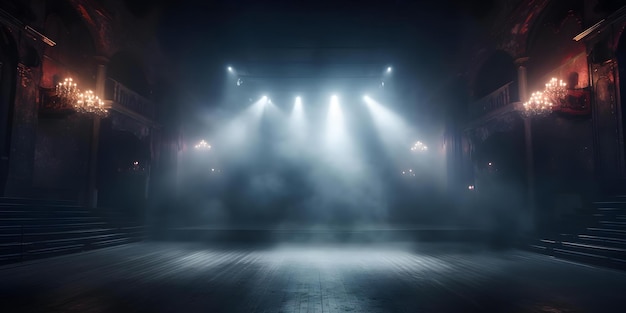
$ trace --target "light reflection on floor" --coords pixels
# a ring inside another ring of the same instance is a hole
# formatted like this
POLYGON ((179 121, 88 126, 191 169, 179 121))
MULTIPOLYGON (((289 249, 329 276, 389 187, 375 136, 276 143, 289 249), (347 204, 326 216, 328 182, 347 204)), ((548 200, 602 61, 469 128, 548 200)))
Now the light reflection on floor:
POLYGON ((581 266, 518 250, 494 251, 479 246, 434 244, 336 244, 332 245, 310 244, 291 244, 267 246, 208 245, 178 243, 146 243, 45 260, 19 266, 0 268, 0 302, 17 312, 76 312, 77 307, 86 312, 383 312, 620 312, 626 303, 621 296, 626 288, 626 273, 581 266))

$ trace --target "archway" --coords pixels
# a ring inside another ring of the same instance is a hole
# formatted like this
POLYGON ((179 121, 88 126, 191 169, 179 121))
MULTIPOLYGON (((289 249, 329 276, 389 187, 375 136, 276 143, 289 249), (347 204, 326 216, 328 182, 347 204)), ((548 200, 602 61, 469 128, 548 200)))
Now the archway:
MULTIPOLYGON (((120 210, 131 218, 142 219, 146 205, 146 200, 152 160, 152 148, 153 134, 151 126, 130 116, 115 110, 111 110, 109 117, 103 120, 100 129, 100 141, 98 161, 98 204, 111 210, 120 210)), ((125 103, 116 103, 150 120, 154 116, 154 109, 148 100, 151 94, 151 86, 147 79, 146 72, 140 59, 128 51, 120 51, 111 57, 107 66, 107 81, 105 87, 105 98, 117 101, 129 100, 125 103), (115 88, 122 88, 125 96, 120 99, 113 97, 115 88)))
POLYGON ((0 29, 0 195, 3 195, 8 173, 10 150, 10 144, 13 116, 17 61, 17 51, 13 40, 10 36, 4 29, 0 29))
MULTIPOLYGON (((42 100, 38 108, 38 118, 36 126, 32 186, 39 192, 44 192, 46 196, 77 200, 86 199, 88 174, 89 169, 88 165, 91 128, 92 123, 89 118, 73 113, 72 107, 55 106, 52 101, 42 100)), ((66 78, 72 77, 78 84, 81 90, 93 89, 95 73, 93 63, 93 57, 96 53, 94 41, 87 25, 77 11, 64 1, 48 1, 46 5, 44 32, 56 41, 56 46, 48 46, 44 48, 41 67, 42 73, 39 87, 43 99, 52 94, 56 84, 66 78)))
POLYGON ((140 138, 131 132, 115 129, 112 119, 103 119, 101 126, 101 134, 98 161, 98 202, 101 207, 124 213, 130 217, 141 218, 145 204, 146 191, 151 155, 149 138, 140 138))
MULTIPOLYGON (((513 58, 507 53, 498 49, 487 59, 478 72, 474 80, 473 93, 473 98, 476 100, 482 98, 508 83, 516 81, 517 77, 513 58)), ((515 90, 511 90, 511 99, 517 99, 517 91, 514 87, 515 90)))
POLYGON ((141 60, 128 51, 121 51, 112 56, 108 64, 107 69, 108 77, 109 77, 119 82, 139 94, 145 97, 149 97, 151 92, 150 84, 147 80, 145 71, 141 60))

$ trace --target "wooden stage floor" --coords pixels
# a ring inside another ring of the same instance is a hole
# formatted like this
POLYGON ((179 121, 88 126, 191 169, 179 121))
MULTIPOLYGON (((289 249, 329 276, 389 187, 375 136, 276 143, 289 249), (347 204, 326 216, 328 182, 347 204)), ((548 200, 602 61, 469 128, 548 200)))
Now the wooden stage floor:
POLYGON ((356 312, 551 312, 626 312, 626 273, 576 264, 518 250, 494 251, 474 245, 455 245, 440 243, 405 245, 348 245, 220 246, 195 243, 145 242, 26 263, 0 267, 0 312, 82 312, 356 312))

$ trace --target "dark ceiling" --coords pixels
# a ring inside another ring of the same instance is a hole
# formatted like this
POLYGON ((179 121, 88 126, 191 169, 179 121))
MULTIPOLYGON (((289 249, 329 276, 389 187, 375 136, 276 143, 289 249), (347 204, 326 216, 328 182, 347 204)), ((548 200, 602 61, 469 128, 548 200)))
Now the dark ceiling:
POLYGON ((406 81, 414 81, 425 89, 452 71, 449 60, 456 52, 457 36, 464 20, 480 14, 484 7, 451 0, 433 1, 344 1, 256 1, 250 0, 228 1, 201 1, 181 0, 166 3, 158 35, 167 53, 178 63, 185 85, 199 93, 202 98, 216 93, 228 64, 236 68, 238 74, 252 80, 261 80, 268 84, 288 82, 298 84, 311 83, 311 79, 353 78, 376 77, 389 65, 394 65, 395 75, 406 81))

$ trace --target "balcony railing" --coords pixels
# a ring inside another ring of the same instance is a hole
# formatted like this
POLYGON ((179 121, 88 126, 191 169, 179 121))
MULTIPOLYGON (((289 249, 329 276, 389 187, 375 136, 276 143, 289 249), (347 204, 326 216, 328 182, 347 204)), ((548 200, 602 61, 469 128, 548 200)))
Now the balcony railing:
POLYGON ((504 107, 512 102, 510 88, 513 82, 509 82, 486 96, 470 104, 469 112, 471 117, 474 118, 482 117, 484 115, 488 113, 498 109, 504 107))
POLYGON ((107 81, 107 86, 106 99, 111 100, 115 103, 123 107, 148 118, 154 118, 154 105, 150 100, 130 89, 114 79, 108 78, 107 81))

